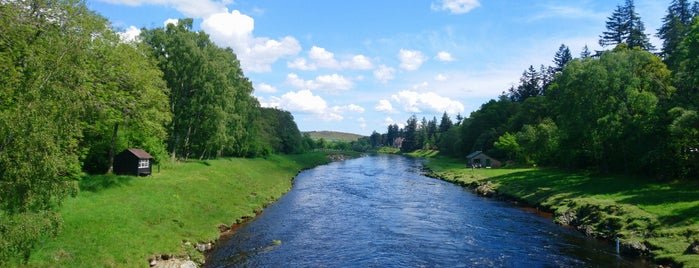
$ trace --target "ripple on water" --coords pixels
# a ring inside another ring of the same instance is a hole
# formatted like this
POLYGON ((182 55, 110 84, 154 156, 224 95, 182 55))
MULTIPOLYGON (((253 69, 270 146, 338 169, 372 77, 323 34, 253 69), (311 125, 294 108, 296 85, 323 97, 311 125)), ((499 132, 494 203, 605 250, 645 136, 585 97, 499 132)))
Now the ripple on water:
POLYGON ((362 266, 399 267, 532 267, 551 266, 560 267, 605 266, 613 265, 619 267, 639 265, 616 258, 609 246, 583 238, 580 234, 553 224, 550 219, 537 216, 535 212, 518 209, 504 203, 478 197, 455 185, 420 175, 421 160, 394 156, 372 156, 346 161, 333 163, 302 172, 295 180, 293 189, 273 205, 268 207, 257 219, 246 224, 227 240, 221 241, 215 251, 210 254, 206 266, 213 267, 243 266, 258 267, 352 267, 362 266), (278 239, 282 244, 271 245, 278 239))

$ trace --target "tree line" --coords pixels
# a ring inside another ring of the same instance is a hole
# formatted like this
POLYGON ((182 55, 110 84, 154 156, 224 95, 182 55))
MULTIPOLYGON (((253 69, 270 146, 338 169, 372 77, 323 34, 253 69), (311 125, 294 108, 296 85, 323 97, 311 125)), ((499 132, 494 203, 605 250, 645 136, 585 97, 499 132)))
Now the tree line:
POLYGON ((699 175, 699 3, 685 0, 673 0, 656 35, 664 42, 657 52, 648 40, 642 20, 636 11, 633 0, 626 0, 623 5, 619 5, 607 19, 606 30, 600 35, 599 44, 609 50, 592 52, 585 46, 579 56, 575 58, 564 43, 555 54, 552 66, 529 67, 523 73, 518 84, 505 91, 498 99, 490 100, 464 119, 458 117, 457 124, 434 132, 435 119, 420 124, 414 116, 408 119, 403 129, 391 124, 385 134, 372 133, 372 145, 393 145, 397 137, 402 141, 403 151, 435 147, 448 156, 461 157, 478 150, 500 159, 515 163, 647 176, 662 179, 688 178, 696 179, 699 175))
POLYGON ((107 20, 88 8, 82 0, 33 0, 29 1, 0 1, 0 134, 0 264, 25 262, 36 242, 59 232, 62 218, 56 211, 64 198, 78 193, 77 183, 85 173, 102 174, 110 172, 115 154, 128 147, 142 147, 154 156, 156 162, 181 159, 198 159, 232 156, 254 157, 275 153, 297 153, 308 149, 290 113, 272 108, 262 108, 252 95, 253 87, 240 68, 240 63, 231 49, 215 46, 204 31, 192 31, 192 19, 184 19, 161 28, 143 29, 137 42, 123 41, 107 20))

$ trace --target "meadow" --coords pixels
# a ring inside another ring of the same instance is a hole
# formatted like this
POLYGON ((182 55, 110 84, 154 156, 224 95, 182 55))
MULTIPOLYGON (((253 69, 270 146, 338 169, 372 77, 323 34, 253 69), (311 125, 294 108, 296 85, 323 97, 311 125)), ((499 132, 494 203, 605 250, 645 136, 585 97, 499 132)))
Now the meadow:
POLYGON ((156 167, 152 176, 140 177, 108 175, 86 176, 80 182, 80 193, 74 198, 67 199, 60 210, 63 220, 62 229, 56 238, 46 240, 33 250, 29 263, 33 267, 147 267, 149 259, 158 256, 188 256, 196 261, 202 261, 204 256, 193 248, 196 244, 212 242, 219 238, 219 225, 231 226, 245 218, 254 217, 256 213, 279 198, 291 188, 293 178, 301 170, 329 162, 327 156, 321 153, 308 153, 299 155, 272 156, 252 159, 238 158, 173 163, 163 167, 160 172, 156 167))

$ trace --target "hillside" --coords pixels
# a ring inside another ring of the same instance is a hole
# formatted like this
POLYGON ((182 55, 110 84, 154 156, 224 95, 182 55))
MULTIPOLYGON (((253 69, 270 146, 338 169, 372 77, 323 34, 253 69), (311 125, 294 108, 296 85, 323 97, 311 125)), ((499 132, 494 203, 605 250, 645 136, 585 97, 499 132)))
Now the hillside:
POLYGON ((310 131, 308 132, 304 132, 304 134, 308 133, 312 139, 317 140, 322 138, 328 141, 355 141, 365 136, 356 134, 340 132, 330 131, 310 131))

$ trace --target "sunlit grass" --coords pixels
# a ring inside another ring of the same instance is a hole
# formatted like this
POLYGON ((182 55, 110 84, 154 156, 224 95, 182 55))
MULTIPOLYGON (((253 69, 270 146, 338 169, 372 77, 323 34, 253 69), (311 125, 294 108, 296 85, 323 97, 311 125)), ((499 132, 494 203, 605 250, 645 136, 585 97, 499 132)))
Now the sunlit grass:
POLYGON ((562 213, 571 208, 580 211, 589 211, 588 217, 601 235, 612 237, 618 236, 627 241, 640 241, 653 246, 656 261, 672 260, 682 264, 686 267, 699 267, 699 255, 687 255, 682 252, 695 240, 699 240, 699 185, 695 182, 659 182, 624 176, 602 176, 579 173, 572 173, 554 169, 472 169, 467 167, 464 160, 440 157, 435 157, 426 165, 430 170, 443 179, 465 185, 476 184, 491 181, 498 192, 518 199, 530 205, 555 212, 562 213))
POLYGON ((193 243, 214 241, 219 235, 218 224, 230 225, 243 217, 253 217, 256 211, 277 199, 290 189, 292 179, 299 170, 327 162, 327 157, 321 153, 284 156, 271 156, 265 159, 226 159, 188 162, 175 164, 148 177, 96 176, 87 177, 80 183, 81 193, 75 198, 68 199, 61 210, 65 225, 57 238, 44 242, 34 250, 30 260, 30 266, 65 267, 143 267, 148 265, 147 260, 152 256, 165 254, 184 255, 188 249, 182 245, 185 240, 193 243))

